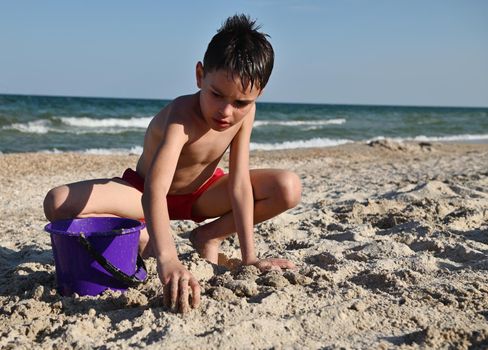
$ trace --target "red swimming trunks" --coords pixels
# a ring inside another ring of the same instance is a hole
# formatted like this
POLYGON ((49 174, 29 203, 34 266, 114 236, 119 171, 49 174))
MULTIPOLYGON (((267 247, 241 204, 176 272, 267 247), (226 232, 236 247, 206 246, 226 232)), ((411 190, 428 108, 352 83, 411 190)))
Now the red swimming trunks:
MULTIPOLYGON (((170 220, 188 220, 190 219, 196 222, 200 222, 208 218, 205 217, 200 217, 192 216, 192 207, 195 202, 208 188, 220 178, 225 175, 224 171, 220 168, 216 168, 214 173, 202 186, 192 193, 179 195, 167 195, 167 203, 170 220)), ((127 168, 122 176, 122 179, 141 192, 144 192, 144 180, 137 172, 130 168, 127 168)))

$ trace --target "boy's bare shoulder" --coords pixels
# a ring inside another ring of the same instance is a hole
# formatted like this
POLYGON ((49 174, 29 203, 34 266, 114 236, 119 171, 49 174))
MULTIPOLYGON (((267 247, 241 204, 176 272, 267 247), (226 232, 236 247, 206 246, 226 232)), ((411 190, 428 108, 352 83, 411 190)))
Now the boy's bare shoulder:
POLYGON ((198 100, 197 95, 185 95, 176 98, 169 104, 162 109, 155 117, 163 117, 175 122, 183 122, 187 120, 195 117, 199 113, 198 100))
MULTIPOLYGON (((197 116, 199 108, 194 106, 198 101, 198 95, 184 95, 176 98, 160 110, 153 118, 147 127, 144 139, 144 146, 142 155, 137 168, 140 174, 145 174, 161 142, 167 137, 168 130, 172 124, 180 124, 184 127, 180 132, 185 134, 178 137, 184 137, 190 140, 195 137, 197 125, 200 118, 197 116)), ((171 132, 174 136, 174 127, 171 132)))
POLYGON ((148 127, 149 130, 156 129, 162 131, 172 123, 182 124, 188 128, 195 126, 195 122, 201 121, 198 96, 194 95, 185 95, 176 98, 158 112, 154 117, 148 127))

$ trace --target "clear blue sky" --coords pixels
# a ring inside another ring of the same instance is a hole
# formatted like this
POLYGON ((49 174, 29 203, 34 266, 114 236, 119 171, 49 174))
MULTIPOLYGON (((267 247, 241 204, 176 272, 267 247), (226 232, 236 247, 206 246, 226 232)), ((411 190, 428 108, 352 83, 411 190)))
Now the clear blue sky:
POLYGON ((207 44, 225 18, 236 13, 246 13, 259 20, 263 31, 269 33, 276 53, 275 69, 261 101, 366 104, 457 106, 488 106, 488 1, 480 0, 326 0, 172 1, 84 0, 76 1, 2 0, 0 4, 0 93, 85 96, 158 98, 168 99, 196 91, 194 68, 197 61, 202 59, 207 44))

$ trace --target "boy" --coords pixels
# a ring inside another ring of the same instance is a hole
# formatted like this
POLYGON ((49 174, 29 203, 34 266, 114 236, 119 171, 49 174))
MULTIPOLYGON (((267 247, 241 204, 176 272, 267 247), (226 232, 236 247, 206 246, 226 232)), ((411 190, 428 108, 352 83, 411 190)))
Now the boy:
POLYGON ((244 265, 252 264, 263 270, 274 268, 293 268, 294 264, 284 259, 257 259, 254 251, 253 226, 297 205, 301 196, 301 185, 298 176, 288 171, 267 169, 249 170, 249 146, 257 99, 261 95, 273 68, 274 52, 266 37, 248 16, 236 15, 227 19, 209 44, 203 61, 196 64, 197 93, 177 98, 157 114, 150 123, 145 135, 143 152, 138 161, 136 170, 127 169, 121 178, 90 180, 57 187, 48 192, 44 202, 45 215, 49 221, 67 218, 98 216, 115 216, 139 219, 144 218, 148 229, 141 232, 140 251, 143 257, 152 256, 156 258, 158 274, 164 286, 164 304, 185 313, 191 307, 198 307, 200 300, 200 288, 198 282, 179 261, 169 225, 169 219, 191 219, 197 222, 210 218, 218 219, 198 227, 191 233, 190 241, 202 257, 213 263, 217 263, 220 243, 232 233, 237 232, 244 265), (230 145, 229 173, 225 174, 217 165, 230 145))

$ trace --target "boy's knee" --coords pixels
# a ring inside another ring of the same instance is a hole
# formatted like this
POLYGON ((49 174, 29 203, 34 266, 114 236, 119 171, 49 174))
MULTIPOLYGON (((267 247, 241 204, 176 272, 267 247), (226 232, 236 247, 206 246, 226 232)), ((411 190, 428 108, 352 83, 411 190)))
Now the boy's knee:
POLYGON ((69 188, 66 186, 60 186, 50 190, 47 194, 45 198, 43 203, 44 211, 46 218, 50 221, 67 217, 69 217, 69 213, 62 213, 66 210, 65 206, 63 209, 63 204, 65 204, 69 193, 69 188))
POLYGON ((296 174, 292 172, 287 171, 280 175, 279 181, 280 193, 283 202, 287 209, 291 209, 300 203, 301 199, 302 187, 300 178, 296 174))

